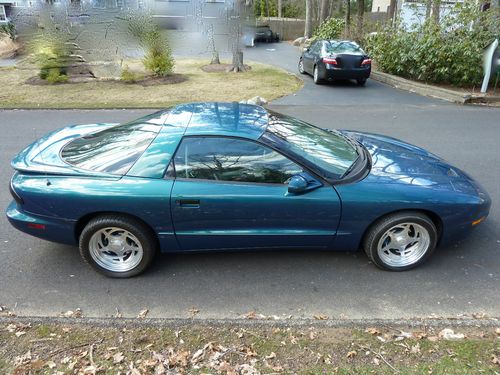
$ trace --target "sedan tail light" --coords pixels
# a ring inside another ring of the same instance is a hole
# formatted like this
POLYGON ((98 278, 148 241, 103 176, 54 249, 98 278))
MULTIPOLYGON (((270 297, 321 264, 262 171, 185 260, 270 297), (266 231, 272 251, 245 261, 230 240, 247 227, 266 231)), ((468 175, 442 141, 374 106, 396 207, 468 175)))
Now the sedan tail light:
POLYGON ((326 64, 337 65, 338 65, 338 63, 336 59, 334 58, 330 58, 326 57, 321 60, 326 64))
POLYGON ((362 65, 371 65, 372 61, 371 59, 364 59, 361 64, 362 65))

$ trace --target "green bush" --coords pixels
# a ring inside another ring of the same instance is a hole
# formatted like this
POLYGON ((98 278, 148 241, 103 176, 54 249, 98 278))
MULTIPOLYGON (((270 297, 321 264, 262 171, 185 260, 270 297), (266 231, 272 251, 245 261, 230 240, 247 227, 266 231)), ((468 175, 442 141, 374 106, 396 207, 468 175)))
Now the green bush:
POLYGON ((132 83, 136 82, 137 81, 142 78, 143 78, 140 74, 134 73, 136 72, 131 71, 127 65, 125 65, 121 72, 121 80, 125 82, 132 83))
POLYGON ((340 38, 344 29, 344 24, 345 24, 343 19, 333 18, 329 18, 322 22, 319 26, 315 31, 313 37, 321 39, 327 39, 331 40, 340 38))
POLYGON ((15 27, 13 23, 9 22, 10 23, 0 25, 0 33, 4 33, 9 35, 9 37, 13 40, 15 39, 16 33, 15 27))
POLYGON ((53 84, 59 83, 63 83, 68 81, 68 77, 65 73, 64 75, 59 68, 50 68, 47 75, 45 79, 50 83, 53 84))
POLYGON ((174 65, 174 61, 166 38, 162 35, 159 27, 154 21, 150 14, 136 14, 130 16, 128 28, 130 33, 138 39, 140 45, 145 49, 145 55, 143 62, 145 68, 156 76, 166 76, 172 72, 174 65))
POLYGON ((452 84, 458 86, 472 86, 481 84, 483 76, 482 60, 485 47, 498 37, 499 30, 498 17, 498 9, 493 8, 486 12, 481 12, 475 4, 467 2, 463 4, 457 4, 454 12, 436 24, 430 20, 410 32, 401 25, 392 28, 387 26, 380 29, 376 34, 366 38, 364 44, 367 51, 376 62, 378 69, 385 72, 416 80, 432 83, 452 84))

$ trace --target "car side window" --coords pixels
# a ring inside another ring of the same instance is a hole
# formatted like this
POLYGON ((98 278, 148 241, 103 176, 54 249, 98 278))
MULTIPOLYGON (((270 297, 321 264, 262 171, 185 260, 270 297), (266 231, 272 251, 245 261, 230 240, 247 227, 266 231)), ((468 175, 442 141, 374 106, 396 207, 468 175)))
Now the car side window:
POLYGON ((284 184, 294 175, 304 171, 301 167, 281 154, 267 147, 251 141, 227 137, 186 137, 182 141, 174 157, 175 174, 177 178, 199 179, 225 181, 263 183, 273 183, 284 184))
POLYGON ((311 53, 316 54, 318 54, 320 52, 321 46, 321 42, 316 42, 313 46, 311 50, 311 53))

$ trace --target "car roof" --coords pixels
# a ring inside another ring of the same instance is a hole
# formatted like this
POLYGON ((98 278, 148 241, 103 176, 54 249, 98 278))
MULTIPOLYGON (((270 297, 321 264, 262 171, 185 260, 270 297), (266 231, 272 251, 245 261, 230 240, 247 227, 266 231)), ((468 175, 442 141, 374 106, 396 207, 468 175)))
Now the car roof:
POLYGON ((262 107, 250 104, 219 102, 202 102, 200 103, 191 103, 179 105, 172 108, 165 125, 172 124, 171 117, 183 119, 186 128, 184 134, 187 135, 216 135, 235 136, 253 139, 258 139, 265 130, 268 124, 269 113, 262 107))

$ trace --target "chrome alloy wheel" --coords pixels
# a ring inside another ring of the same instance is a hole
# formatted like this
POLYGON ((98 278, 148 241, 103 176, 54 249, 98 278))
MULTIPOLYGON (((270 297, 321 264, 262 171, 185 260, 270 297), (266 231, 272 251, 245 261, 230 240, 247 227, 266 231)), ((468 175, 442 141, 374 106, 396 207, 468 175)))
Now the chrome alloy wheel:
POLYGON ((107 270, 115 272, 126 272, 135 268, 141 261, 144 254, 142 245, 135 235, 124 229, 116 227, 106 227, 95 232, 89 240, 89 252, 93 260, 100 266, 107 270))
POLYGON ((390 228, 383 234, 378 242, 377 249, 378 255, 383 262, 392 267, 405 267, 416 263, 424 256, 429 248, 431 241, 430 235, 427 229, 418 224, 409 222, 397 224, 390 228))
POLYGON ((304 73, 305 73, 303 61, 301 58, 299 61, 298 67, 299 73, 303 74, 304 73))

